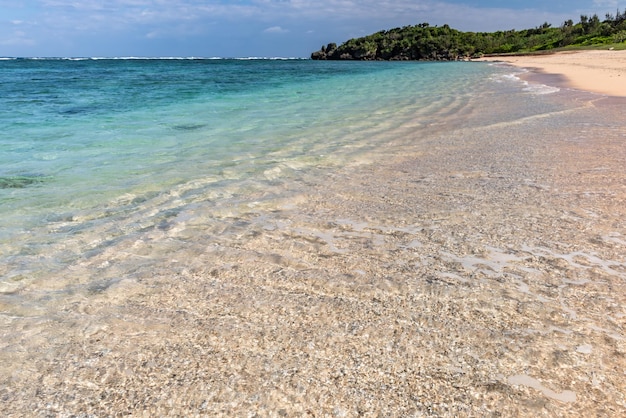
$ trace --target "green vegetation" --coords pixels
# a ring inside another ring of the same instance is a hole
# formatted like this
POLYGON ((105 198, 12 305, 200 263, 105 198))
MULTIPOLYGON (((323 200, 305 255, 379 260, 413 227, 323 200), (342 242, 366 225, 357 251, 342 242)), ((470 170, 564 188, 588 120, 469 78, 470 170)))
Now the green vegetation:
POLYGON ((451 28, 447 25, 431 26, 426 23, 383 31, 361 38, 351 39, 338 47, 333 42, 311 55, 311 59, 394 60, 453 60, 491 54, 529 53, 559 49, 568 49, 603 46, 607 48, 626 49, 626 11, 622 13, 618 10, 616 15, 607 14, 602 22, 596 14, 591 17, 582 14, 579 22, 575 23, 571 20, 565 21, 560 27, 556 28, 547 23, 533 29, 501 31, 491 33, 479 32, 462 32, 451 28))

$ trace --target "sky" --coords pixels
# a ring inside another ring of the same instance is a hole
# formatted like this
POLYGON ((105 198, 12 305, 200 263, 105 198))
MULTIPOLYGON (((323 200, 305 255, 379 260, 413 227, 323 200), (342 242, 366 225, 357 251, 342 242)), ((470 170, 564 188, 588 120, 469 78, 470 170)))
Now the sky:
POLYGON ((581 14, 604 16, 626 8, 626 1, 622 0, 395 0, 128 0, 0 0, 0 56, 9 57, 192 57, 305 57, 329 42, 340 44, 351 38, 363 36, 382 30, 428 22, 431 26, 447 24, 462 31, 489 31, 533 28, 547 22, 557 27, 567 19, 579 21, 581 14))

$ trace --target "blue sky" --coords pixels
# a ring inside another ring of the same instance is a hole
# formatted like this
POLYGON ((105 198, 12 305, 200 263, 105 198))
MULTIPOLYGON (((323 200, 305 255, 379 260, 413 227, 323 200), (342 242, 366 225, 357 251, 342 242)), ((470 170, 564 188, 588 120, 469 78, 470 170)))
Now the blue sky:
POLYGON ((362 0, 125 0, 0 0, 0 56, 176 56, 229 57, 262 56, 305 57, 328 42, 341 43, 351 38, 362 36, 384 29, 427 22, 433 25, 447 24, 460 30, 483 31, 522 29, 538 26, 547 21, 557 26, 567 19, 578 21, 581 14, 598 14, 602 19, 607 12, 626 9, 626 1, 610 0, 510 0, 506 1, 486 0, 362 0))

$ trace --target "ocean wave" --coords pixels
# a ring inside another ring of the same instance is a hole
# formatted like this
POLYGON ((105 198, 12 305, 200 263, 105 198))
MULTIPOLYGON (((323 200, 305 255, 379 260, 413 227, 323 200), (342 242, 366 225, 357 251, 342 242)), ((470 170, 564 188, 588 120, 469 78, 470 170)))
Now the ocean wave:
POLYGON ((516 72, 512 73, 497 75, 492 77, 492 80, 498 83, 506 82, 510 82, 519 83, 521 86, 523 91, 528 92, 534 94, 551 94, 559 92, 561 90, 560 88, 539 83, 533 83, 523 80, 519 75, 529 72, 528 70, 521 68, 523 69, 517 69, 516 72))
POLYGON ((551 94, 559 92, 561 89, 557 87, 536 83, 532 83, 524 82, 525 86, 522 90, 534 94, 551 94))

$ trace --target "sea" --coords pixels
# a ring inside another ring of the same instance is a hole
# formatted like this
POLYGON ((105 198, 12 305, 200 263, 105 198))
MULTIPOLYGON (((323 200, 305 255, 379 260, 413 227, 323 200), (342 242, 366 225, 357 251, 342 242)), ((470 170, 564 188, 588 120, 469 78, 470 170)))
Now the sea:
POLYGON ((102 58, 0 58, 0 414, 4 416, 203 416, 364 415, 407 416, 575 415, 623 411, 625 238, 623 194, 624 140, 623 100, 571 89, 551 77, 494 62, 351 62, 298 59, 102 58))
POLYGON ((564 104, 543 98, 559 92, 557 87, 523 81, 518 75, 524 71, 501 65, 473 62, 349 62, 278 59, 7 58, 0 60, 0 312, 10 318, 48 315, 68 295, 104 288, 118 281, 151 276, 157 266, 177 266, 202 246, 240 236, 239 219, 245 213, 270 214, 290 205, 306 186, 336 169, 374 164, 381 159, 398 159, 427 139, 459 129, 499 124, 562 111, 564 104), (158 250, 133 253, 137 243, 160 243, 158 250))

